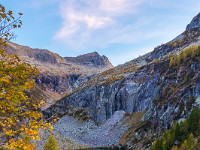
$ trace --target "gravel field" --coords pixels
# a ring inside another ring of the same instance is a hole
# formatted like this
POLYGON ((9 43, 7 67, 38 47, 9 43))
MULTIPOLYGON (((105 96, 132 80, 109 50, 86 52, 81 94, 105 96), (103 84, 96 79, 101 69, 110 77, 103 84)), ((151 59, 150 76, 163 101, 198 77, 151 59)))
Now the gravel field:
POLYGON ((103 124, 99 126, 95 125, 94 121, 90 121, 82 123, 77 119, 70 116, 65 116, 60 119, 54 126, 54 132, 58 133, 59 134, 66 139, 79 144, 83 145, 87 145, 90 147, 102 147, 115 145, 117 144, 120 137, 128 128, 127 126, 123 125, 123 123, 126 119, 126 117, 124 117, 125 112, 123 111, 116 111, 114 115, 103 124))

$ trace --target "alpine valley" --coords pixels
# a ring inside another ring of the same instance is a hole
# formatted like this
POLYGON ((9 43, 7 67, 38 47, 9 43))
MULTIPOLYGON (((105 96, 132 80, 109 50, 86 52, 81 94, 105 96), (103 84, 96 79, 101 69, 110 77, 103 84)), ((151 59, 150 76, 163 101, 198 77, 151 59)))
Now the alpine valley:
MULTIPOLYGON (((170 149, 174 147, 181 147, 184 141, 188 139, 191 133, 194 139, 194 149, 200 149, 200 115, 197 115, 197 121, 190 125, 195 119, 191 119, 194 110, 200 107, 200 12, 187 26, 183 33, 167 43, 158 46, 151 52, 130 61, 124 64, 114 67, 110 62, 106 56, 101 56, 96 52, 74 57, 62 57, 47 50, 35 49, 9 42, 5 53, 18 55, 24 61, 38 68, 41 72, 35 77, 36 86, 29 94, 46 102, 42 107, 44 118, 51 122, 56 118, 61 118, 53 123, 54 129, 52 133, 59 144, 59 149, 93 149, 102 148, 106 149, 110 148, 115 149, 159 149, 159 146, 163 148, 170 149), (182 132, 182 125, 188 121, 189 126, 187 129, 187 136, 183 133, 176 133, 175 129, 182 132), (169 142, 167 137, 172 136, 169 142), (180 126, 179 130, 176 127, 180 126), (163 146, 165 144, 169 147, 163 146)), ((41 140, 38 144, 38 148, 41 150, 49 133, 41 133, 41 140)))

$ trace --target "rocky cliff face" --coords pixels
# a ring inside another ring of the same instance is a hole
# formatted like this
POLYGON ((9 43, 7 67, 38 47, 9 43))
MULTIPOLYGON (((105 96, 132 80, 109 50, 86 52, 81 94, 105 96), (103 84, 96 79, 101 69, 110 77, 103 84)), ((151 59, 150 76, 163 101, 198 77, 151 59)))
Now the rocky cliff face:
MULTIPOLYGON (((187 117, 189 113, 195 104, 197 99, 200 94, 200 67, 199 62, 200 58, 199 51, 198 54, 188 54, 185 58, 186 52, 183 56, 181 50, 185 50, 186 47, 199 43, 200 29, 200 15, 197 15, 188 26, 186 31, 173 40, 163 45, 159 46, 152 52, 127 63, 119 66, 96 77, 98 82, 89 86, 84 87, 68 96, 58 101, 55 105, 44 111, 45 116, 50 117, 54 114, 62 115, 71 113, 71 108, 76 108, 76 110, 82 108, 87 109, 87 117, 92 117, 97 124, 102 124, 113 115, 115 111, 123 110, 127 113, 132 114, 136 112, 144 112, 144 115, 138 128, 134 129, 135 132, 127 131, 128 137, 126 142, 131 141, 128 146, 139 147, 148 147, 151 142, 159 136, 164 130, 168 129, 172 126, 174 121, 187 117), (118 80, 112 80, 120 74, 124 76, 118 80), (108 84, 105 84, 105 80, 109 80, 108 84), (174 59, 174 63, 170 61, 174 59), (177 57, 176 55, 180 53, 177 57)), ((187 51, 194 51, 194 47, 187 51)))
MULTIPOLYGON (((184 75, 186 72, 182 70, 176 70, 179 72, 179 76, 176 72, 169 74, 167 71, 169 62, 163 62, 158 64, 152 64, 149 66, 145 66, 139 69, 135 72, 122 79, 111 84, 106 86, 103 86, 98 84, 78 91, 69 96, 62 99, 49 109, 48 112, 54 112, 58 111, 63 113, 67 112, 66 107, 71 107, 75 106, 79 108, 90 108, 91 112, 90 116, 92 116, 97 123, 102 123, 106 120, 112 116, 115 111, 122 110, 130 114, 134 112, 143 111, 151 109, 153 102, 159 101, 164 95, 164 91, 168 89, 173 90, 174 93, 177 92, 182 96, 178 98, 180 100, 187 97, 197 97, 200 93, 199 87, 200 85, 198 76, 200 75, 197 72, 194 83, 184 85, 178 89, 174 89, 175 87, 180 85, 180 74, 184 75), (166 69, 161 69, 164 67, 165 65, 166 69), (182 91, 178 91, 181 89, 182 87, 182 91), (167 75, 164 74, 167 73, 167 75), (170 86, 173 85, 173 87, 170 86)), ((196 63, 189 65, 187 72, 192 72, 200 70, 200 65, 196 63)), ((178 97, 175 94, 168 97, 170 101, 178 97)), ((165 118, 166 124, 171 122, 165 118)), ((169 91, 165 93, 165 94, 169 93, 169 91)), ((171 102, 168 104, 171 105, 171 102)))
POLYGON ((188 24, 186 30, 189 30, 193 28, 199 28, 200 24, 200 13, 194 17, 190 24, 188 24))
POLYGON ((79 108, 90 108, 91 112, 90 116, 92 116, 97 123, 103 123, 115 113, 113 112, 120 110, 124 110, 128 113, 132 113, 136 111, 144 111, 149 107, 152 100, 155 99, 159 90, 156 86, 157 81, 160 77, 159 73, 152 69, 152 72, 146 73, 141 70, 140 69, 141 73, 136 74, 136 73, 131 74, 125 78, 122 79, 107 86, 95 85, 88 88, 84 88, 72 94, 72 95, 62 99, 54 105, 51 109, 47 110, 51 112, 56 112, 58 107, 59 107, 64 114, 67 110, 66 107, 71 107, 75 106, 79 108), (141 83, 140 80, 145 80, 141 83), (155 76, 152 78, 153 74, 155 76))
POLYGON ((60 99, 64 95, 72 91, 72 89, 78 86, 79 82, 75 82, 80 78, 83 81, 90 79, 90 76, 104 71, 113 67, 109 61, 106 56, 101 56, 96 52, 83 55, 76 57, 66 57, 64 58, 55 53, 51 52, 47 50, 37 49, 33 49, 29 47, 19 45, 8 41, 5 51, 6 54, 10 54, 19 56, 21 60, 30 64, 34 67, 38 67, 40 74, 36 76, 35 80, 38 87, 42 92, 48 94, 44 97, 48 97, 48 101, 52 104, 56 100, 60 99), (56 94, 57 96, 56 98, 52 98, 51 94, 56 94))

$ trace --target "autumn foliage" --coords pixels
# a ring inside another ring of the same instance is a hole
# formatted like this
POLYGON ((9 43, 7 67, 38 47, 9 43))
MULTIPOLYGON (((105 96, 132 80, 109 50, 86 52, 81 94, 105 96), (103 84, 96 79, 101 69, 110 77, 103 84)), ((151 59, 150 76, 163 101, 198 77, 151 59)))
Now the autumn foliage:
MULTIPOLYGON (((40 111, 39 107, 42 103, 36 99, 30 99, 26 94, 31 88, 35 86, 34 77, 39 71, 35 68, 31 67, 28 63, 23 62, 16 56, 6 55, 4 52, 4 47, 6 46, 6 42, 15 36, 11 32, 12 29, 21 27, 22 23, 19 17, 16 20, 11 10, 6 12, 4 6, 0 5, 0 52, 0 142, 0 148, 5 149, 18 149, 27 150, 36 149, 35 145, 35 141, 40 140, 39 135, 41 129, 47 129, 52 127, 42 119, 42 115, 40 111)), ((19 16, 22 15, 20 12, 19 16)))

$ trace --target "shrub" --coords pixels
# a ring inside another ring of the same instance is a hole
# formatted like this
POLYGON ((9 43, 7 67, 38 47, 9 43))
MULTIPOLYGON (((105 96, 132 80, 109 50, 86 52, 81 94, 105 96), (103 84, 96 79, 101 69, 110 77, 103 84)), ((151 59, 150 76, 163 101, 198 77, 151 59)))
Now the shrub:
POLYGON ((58 144, 54 138, 53 135, 50 135, 48 139, 45 143, 43 149, 44 150, 60 150, 56 147, 58 147, 58 144))

